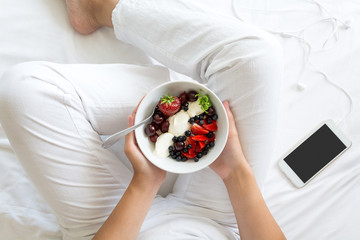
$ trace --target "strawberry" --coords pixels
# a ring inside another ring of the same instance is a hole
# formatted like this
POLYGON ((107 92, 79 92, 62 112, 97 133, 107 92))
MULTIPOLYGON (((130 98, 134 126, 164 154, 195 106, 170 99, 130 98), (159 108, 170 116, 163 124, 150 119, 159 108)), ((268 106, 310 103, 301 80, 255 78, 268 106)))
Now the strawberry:
POLYGON ((199 144, 200 149, 202 150, 206 145, 206 143, 204 142, 198 142, 199 144))
POLYGON ((197 142, 196 145, 195 149, 195 153, 197 153, 201 152, 201 148, 199 143, 201 142, 197 142))
POLYGON ((186 141, 186 145, 190 144, 194 144, 194 139, 193 141, 191 136, 187 138, 186 141))
POLYGON ((215 120, 214 121, 209 124, 208 124, 205 122, 204 121, 203 127, 208 130, 213 132, 217 131, 217 127, 218 129, 217 124, 215 120))
POLYGON ((192 139, 192 140, 196 141, 200 141, 205 142, 208 138, 204 135, 195 135, 197 136, 193 136, 192 139))
MULTIPOLYGON (((195 147, 192 147, 192 148, 188 150, 189 155, 190 154, 194 154, 195 152, 195 147)), ((192 145, 195 146, 195 145, 196 144, 192 145)))
POLYGON ((192 149, 191 147, 188 151, 189 154, 193 154, 195 151, 195 147, 196 143, 193 139, 192 141, 192 137, 188 137, 186 141, 186 146, 190 144, 192 145, 192 149))
POLYGON ((183 151, 182 155, 189 159, 194 159, 192 158, 196 157, 196 153, 184 153, 183 151))
POLYGON ((169 93, 166 97, 165 94, 160 100, 158 103, 159 110, 166 116, 168 116, 168 117, 173 115, 177 112, 178 112, 181 107, 181 102, 179 98, 177 97, 170 96, 170 94, 169 93))
POLYGON ((192 133, 196 135, 206 135, 209 131, 198 124, 194 123, 191 128, 192 133))
POLYGON ((215 140, 215 134, 212 134, 214 135, 210 138, 208 138, 208 142, 211 143, 209 142, 214 142, 215 140))

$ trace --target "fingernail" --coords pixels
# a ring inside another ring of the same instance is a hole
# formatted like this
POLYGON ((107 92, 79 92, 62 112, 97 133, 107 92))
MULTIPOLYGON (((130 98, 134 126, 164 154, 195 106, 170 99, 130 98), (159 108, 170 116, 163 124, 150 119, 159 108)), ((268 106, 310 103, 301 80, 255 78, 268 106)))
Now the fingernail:
POLYGON ((130 120, 132 120, 130 114, 128 117, 128 125, 131 125, 132 121, 130 120))

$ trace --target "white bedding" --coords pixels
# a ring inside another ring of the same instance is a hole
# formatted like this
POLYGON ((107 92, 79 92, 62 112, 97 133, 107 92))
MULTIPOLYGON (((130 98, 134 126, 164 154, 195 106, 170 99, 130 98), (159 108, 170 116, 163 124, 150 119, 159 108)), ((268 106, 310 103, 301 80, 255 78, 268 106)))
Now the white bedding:
MULTIPOLYGON (((356 0, 338 1, 333 0, 321 1, 328 11, 321 11, 312 0, 273 0, 268 2, 264 0, 235 0, 238 12, 242 19, 271 30, 282 32, 296 31, 318 20, 328 18, 332 15, 344 21, 351 20, 351 28, 346 30, 340 22, 337 33, 339 38, 337 42, 331 37, 326 46, 329 50, 311 53, 311 61, 316 67, 328 75, 330 80, 344 88, 351 95, 353 102, 353 110, 340 126, 354 143, 351 148, 307 186, 301 189, 294 188, 278 169, 276 162, 285 152, 309 131, 322 121, 329 118, 339 120, 346 114, 350 104, 344 93, 340 91, 326 81, 323 76, 307 66, 302 81, 308 86, 304 91, 300 91, 295 87, 300 75, 303 61, 303 51, 300 40, 277 35, 284 46, 286 61, 286 75, 282 91, 279 129, 277 141, 270 171, 265 186, 264 195, 269 207, 288 239, 360 239, 360 159, 360 113, 359 109, 360 97, 360 9, 360 2, 356 0)), ((82 36, 73 31, 67 19, 64 1, 32 0, 0 0, 0 77, 9 66, 20 62, 34 60, 44 60, 65 63, 120 63, 147 64, 153 61, 139 50, 116 40, 112 30, 103 28, 90 36, 82 36)), ((0 212, 0 239, 61 239, 55 216, 28 179, 14 155, 3 131, 0 127, 0 212)), ((316 25, 305 32, 305 36, 314 49, 319 49, 331 32, 331 20, 316 25)), ((234 16, 231 0, 197 0, 200 7, 234 16)), ((175 176, 170 175, 166 185, 161 190, 162 195, 168 193, 175 176)), ((122 152, 121 141, 117 146, 116 154, 121 158, 122 152)), ((181 75, 173 73, 173 78, 181 78, 181 75)))

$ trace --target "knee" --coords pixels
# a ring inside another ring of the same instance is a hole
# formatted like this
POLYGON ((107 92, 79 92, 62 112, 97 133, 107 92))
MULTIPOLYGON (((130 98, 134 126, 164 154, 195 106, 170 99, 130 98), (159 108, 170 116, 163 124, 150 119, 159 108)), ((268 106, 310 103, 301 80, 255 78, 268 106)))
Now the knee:
POLYGON ((226 76, 238 76, 234 80, 243 77, 251 78, 255 83, 260 81, 263 83, 271 79, 272 85, 283 78, 284 66, 284 62, 283 49, 279 41, 272 35, 262 31, 258 31, 247 37, 239 39, 225 45, 216 51, 215 53, 208 57, 210 63, 205 67, 203 67, 205 76, 205 78, 209 79, 213 76, 218 76, 222 78, 226 76))
POLYGON ((264 32, 254 45, 257 51, 252 60, 254 67, 258 69, 259 71, 264 69, 273 70, 274 75, 282 75, 284 70, 284 61, 283 48, 280 43, 278 39, 273 36, 269 34, 264 32))
MULTIPOLYGON (((244 55, 247 62, 251 63, 253 67, 258 69, 271 68, 279 69, 283 67, 283 49, 278 39, 272 35, 266 32, 260 30, 251 37, 244 41, 241 40, 234 43, 232 51, 239 55, 244 55)), ((244 62, 243 60, 240 62, 244 62)))
POLYGON ((284 75, 284 60, 283 49, 279 41, 273 36, 265 32, 257 41, 254 45, 255 52, 253 56, 249 61, 249 66, 253 67, 250 70, 251 74, 259 83, 263 84, 271 89, 278 89, 283 79, 284 75))

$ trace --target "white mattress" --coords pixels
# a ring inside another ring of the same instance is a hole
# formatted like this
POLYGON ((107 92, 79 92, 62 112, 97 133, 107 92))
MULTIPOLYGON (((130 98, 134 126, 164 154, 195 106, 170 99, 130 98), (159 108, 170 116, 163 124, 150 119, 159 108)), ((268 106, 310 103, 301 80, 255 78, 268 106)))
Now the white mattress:
MULTIPOLYGON (((333 37, 326 47, 331 49, 311 54, 311 59, 315 66, 329 76, 330 80, 347 90, 352 97, 354 109, 349 117, 340 126, 354 143, 351 148, 307 186, 298 190, 285 178, 276 165, 277 160, 294 144, 321 121, 331 118, 338 120, 347 112, 349 101, 343 93, 325 81, 322 75, 311 70, 309 66, 306 67, 303 80, 308 86, 304 91, 299 91, 295 86, 301 72, 303 51, 300 42, 294 38, 287 38, 278 36, 284 47, 286 60, 286 74, 281 97, 280 122, 275 152, 271 159, 272 163, 264 191, 266 202, 288 239, 360 239, 360 159, 360 113, 359 109, 360 97, 360 10, 360 2, 355 0, 339 1, 333 0, 321 1, 328 11, 321 11, 312 0, 273 0, 268 2, 263 0, 236 0, 239 13, 244 20, 266 28, 282 32, 296 31, 318 20, 335 16, 342 20, 352 20, 350 29, 346 30, 339 25, 338 38, 336 43, 333 37)), ((102 29, 89 36, 82 36, 74 32, 68 23, 64 1, 32 0, 0 0, 0 77, 9 66, 20 62, 34 60, 45 60, 63 63, 123 63, 144 64, 151 63, 151 59, 139 50, 116 40, 111 29, 102 29)), ((0 126, 0 223, 0 239, 62 239, 55 217, 50 209, 27 178, 18 161, 14 155, 3 131, 0 126)), ((327 38, 332 26, 329 21, 317 25, 307 31, 305 35, 313 48, 318 49, 327 38)), ((197 0, 198 5, 211 10, 233 15, 231 0, 197 0)), ((167 194, 175 177, 171 176, 162 190, 162 194, 167 194)), ((116 152, 120 159, 122 155, 121 148, 116 152)), ((181 75, 174 74, 174 78, 181 78, 181 75)))

